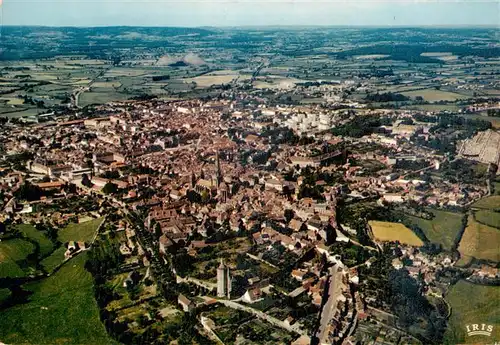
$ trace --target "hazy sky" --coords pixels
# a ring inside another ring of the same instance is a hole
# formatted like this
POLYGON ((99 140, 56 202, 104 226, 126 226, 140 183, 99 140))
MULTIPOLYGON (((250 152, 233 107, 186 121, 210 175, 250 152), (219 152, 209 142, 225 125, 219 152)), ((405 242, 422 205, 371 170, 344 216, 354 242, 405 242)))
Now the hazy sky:
POLYGON ((206 0, 81 0, 3 0, 1 19, 4 25, 94 26, 117 25, 160 26, 211 26, 286 25, 374 25, 378 26, 395 25, 399 26, 414 25, 500 25, 500 0, 481 1, 469 0, 349 0, 223 0, 216 1, 206 0))

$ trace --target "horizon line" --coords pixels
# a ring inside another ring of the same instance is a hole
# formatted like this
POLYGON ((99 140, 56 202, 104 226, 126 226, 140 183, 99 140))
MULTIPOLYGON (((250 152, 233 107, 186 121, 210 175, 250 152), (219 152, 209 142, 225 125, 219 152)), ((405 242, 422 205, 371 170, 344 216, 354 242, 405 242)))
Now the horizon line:
POLYGON ((379 28, 383 29, 400 28, 423 28, 427 29, 432 28, 448 28, 452 29, 473 28, 487 28, 500 30, 500 25, 490 24, 427 24, 409 25, 399 24, 384 24, 368 25, 358 24, 346 25, 310 24, 293 24, 285 25, 275 24, 253 25, 227 25, 213 26, 215 25, 191 26, 147 25, 44 25, 32 24, 28 25, 24 24, 2 24, 0 27, 27 27, 50 28, 121 28, 169 28, 210 29, 264 28, 379 28))

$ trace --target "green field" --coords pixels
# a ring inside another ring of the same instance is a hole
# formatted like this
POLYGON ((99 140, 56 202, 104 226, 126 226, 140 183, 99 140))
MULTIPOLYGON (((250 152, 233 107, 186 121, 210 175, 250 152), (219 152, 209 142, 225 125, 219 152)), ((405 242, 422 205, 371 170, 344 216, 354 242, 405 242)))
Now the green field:
POLYGON ((410 219, 412 223, 418 226, 426 235, 430 242, 434 243, 441 244, 444 249, 449 250, 453 247, 456 237, 462 226, 462 222, 463 214, 437 210, 428 209, 429 212, 433 213, 435 217, 431 220, 429 220, 409 215, 405 215, 410 219))
POLYGON ((500 213, 486 210, 480 210, 476 212, 475 212, 474 216, 477 221, 483 224, 500 229, 500 213))
POLYGON ((110 102, 127 100, 135 96, 135 94, 131 94, 119 93, 110 89, 107 91, 101 91, 103 92, 98 91, 86 92, 82 93, 79 99, 79 106, 83 106, 82 107, 93 104, 104 104, 110 102))
POLYGON ((102 217, 93 220, 81 223, 76 223, 70 224, 65 228, 59 231, 58 237, 61 242, 78 241, 90 242, 93 238, 97 229, 101 223, 105 219, 102 217))
POLYGON ((37 114, 42 113, 45 111, 35 108, 19 108, 18 110, 10 108, 6 108, 2 107, 0 109, 0 115, 3 117, 10 117, 14 118, 15 117, 34 116, 39 115, 37 114))
POLYGON ((46 271, 50 272, 56 267, 63 262, 65 258, 64 255, 66 248, 64 247, 60 247, 57 249, 50 255, 43 260, 42 259, 41 264, 46 271))
POLYGON ((460 343, 475 344, 490 344, 500 341, 500 313, 497 312, 500 310, 500 287, 496 286, 482 286, 466 282, 462 280, 452 287, 447 294, 446 299, 451 306, 452 310, 448 328, 445 334, 445 344, 455 345, 460 343), (494 329, 491 337, 481 336, 467 336, 465 325, 474 323, 481 324, 493 325, 494 329))
POLYGON ((2 317, 0 317, 0 341, 10 344, 109 344, 115 343, 107 334, 104 327, 100 322, 98 308, 93 296, 93 284, 91 275, 84 268, 86 257, 84 253, 67 262, 56 274, 41 281, 30 284, 24 288, 34 292, 29 298, 28 303, 17 305, 2 311, 2 317))
POLYGON ((52 252, 53 248, 52 242, 46 237, 44 233, 38 230, 33 226, 29 224, 20 224, 15 227, 28 238, 32 240, 37 242, 40 248, 40 256, 44 256, 52 252))
POLYGON ((481 224, 475 221, 474 217, 471 214, 468 219, 468 223, 459 245, 458 250, 463 257, 471 257, 498 262, 500 261, 500 230, 492 227, 481 224))
POLYGON ((33 244, 25 240, 16 238, 0 242, 0 277, 21 277, 25 275, 25 273, 21 267, 20 263, 24 260, 33 252, 35 248, 33 244))
POLYGON ((121 86, 121 83, 118 81, 97 81, 92 84, 92 87, 101 88, 117 88, 121 86))
POLYGON ((476 208, 485 209, 496 209, 500 208, 500 195, 494 195, 479 200, 472 205, 472 207, 476 208))
POLYGON ((402 94, 409 97, 414 98, 418 96, 423 97, 424 100, 432 102, 444 100, 445 101, 454 101, 458 99, 466 99, 470 97, 452 92, 444 91, 433 89, 421 89, 423 90, 418 90, 402 92, 402 94))
POLYGON ((491 123, 493 128, 497 128, 496 129, 500 128, 500 118, 496 117, 492 117, 484 115, 478 114, 464 114, 460 117, 471 119, 477 119, 487 121, 491 123))

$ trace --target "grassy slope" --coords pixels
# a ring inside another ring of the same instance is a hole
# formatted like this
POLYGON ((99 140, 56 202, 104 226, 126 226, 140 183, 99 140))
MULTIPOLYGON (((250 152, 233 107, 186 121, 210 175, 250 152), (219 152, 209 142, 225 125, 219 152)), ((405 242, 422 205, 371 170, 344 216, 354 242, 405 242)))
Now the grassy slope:
POLYGON ((500 228, 500 213, 486 210, 480 210, 475 213, 475 218, 478 222, 491 226, 491 227, 500 228))
POLYGON ((8 298, 10 295, 10 290, 6 288, 0 288, 0 305, 2 304, 4 300, 8 299, 8 298))
POLYGON ((50 272, 65 259, 64 254, 67 248, 63 247, 59 247, 59 248, 55 250, 52 254, 41 261, 41 264, 47 272, 50 272))
POLYGON ((475 221, 473 215, 469 216, 467 227, 463 235, 458 249, 461 255, 469 257, 474 257, 478 259, 482 259, 500 262, 500 230, 479 223, 475 221))
POLYGON ((493 343, 500 340, 500 315, 498 311, 500 308, 500 287, 490 286, 482 286, 469 283, 462 280, 452 287, 446 297, 446 299, 452 307, 452 313, 449 322, 449 326, 445 335, 445 344, 472 343, 476 344, 493 343), (465 325, 473 323, 484 324, 490 324, 494 326, 494 331, 491 337, 479 336, 475 336, 467 337, 465 331, 465 325))
POLYGON ((434 243, 441 244, 443 248, 448 250, 452 248, 456 237, 462 225, 461 221, 462 221, 463 214, 449 212, 438 210, 430 210, 436 217, 430 220, 408 215, 407 216, 414 224, 421 228, 429 240, 434 243))
POLYGON ((59 231, 59 240, 64 243, 70 241, 81 241, 90 242, 93 238, 95 234, 96 230, 103 220, 103 217, 82 223, 78 223, 70 224, 65 228, 59 231))
POLYGON ((40 248, 40 254, 42 257, 50 253, 53 249, 53 245, 51 241, 45 236, 43 232, 39 231, 33 226, 29 224, 21 224, 16 226, 17 229, 27 237, 35 241, 39 244, 40 248))
POLYGON ((34 292, 28 303, 15 306, 3 311, 0 320, 0 341, 12 344, 108 344, 114 343, 109 337, 99 319, 98 307, 93 297, 92 277, 84 268, 86 254, 81 254, 68 262, 52 276, 42 281, 30 284, 26 288, 34 292))
POLYGON ((25 275, 25 274, 16 261, 24 260, 27 256, 33 252, 34 248, 33 244, 25 240, 16 238, 0 242, 0 277, 21 277, 25 275))
POLYGON ((476 208, 487 209, 495 209, 500 208, 500 195, 494 195, 479 200, 475 203, 472 206, 476 208))

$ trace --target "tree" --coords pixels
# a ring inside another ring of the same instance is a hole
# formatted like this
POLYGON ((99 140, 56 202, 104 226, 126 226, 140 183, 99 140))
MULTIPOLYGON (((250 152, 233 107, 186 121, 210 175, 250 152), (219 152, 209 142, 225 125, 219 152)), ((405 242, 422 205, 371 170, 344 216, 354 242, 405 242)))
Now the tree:
POLYGON ((141 314, 137 317, 136 322, 142 327, 143 327, 147 325, 148 321, 147 317, 143 314, 141 314))
POLYGON ((156 238, 159 238, 162 234, 161 225, 159 223, 155 222, 154 227, 154 231, 156 238))
POLYGON ((209 200, 209 195, 207 191, 205 190, 203 190, 201 194, 201 200, 203 203, 207 203, 209 200))
POLYGON ((48 227, 46 232, 46 236, 54 243, 57 243, 58 241, 58 229, 53 227, 48 227))
POLYGON ((111 182, 109 182, 103 187, 102 192, 106 194, 113 194, 117 192, 118 190, 118 186, 115 184, 111 182))
POLYGON ((39 200, 42 194, 41 190, 38 186, 34 185, 27 181, 25 181, 21 186, 15 193, 15 196, 19 199, 30 201, 32 201, 39 200))
POLYGON ((82 182, 81 180, 82 185, 86 186, 86 187, 90 188, 92 187, 92 183, 90 179, 87 174, 83 174, 82 177, 82 182))
POLYGON ((410 98, 402 94, 398 93, 387 92, 389 93, 385 93, 379 94, 379 93, 367 95, 365 99, 368 101, 373 102, 386 102, 401 101, 405 101, 410 100, 410 98))
POLYGON ((120 173, 116 170, 112 170, 110 171, 106 171, 102 176, 105 178, 112 179, 116 179, 120 177, 120 173))
POLYGON ((325 229, 326 235, 326 242, 330 244, 335 242, 337 236, 336 231, 330 223, 328 223, 325 229))
POLYGON ((185 276, 190 272, 193 270, 195 261, 194 258, 187 254, 187 253, 184 249, 177 254, 172 257, 172 261, 173 267, 175 267, 177 273, 181 276, 185 276))
POLYGON ((193 190, 189 190, 186 195, 188 199, 191 203, 197 203, 201 202, 201 196, 197 192, 193 190))

